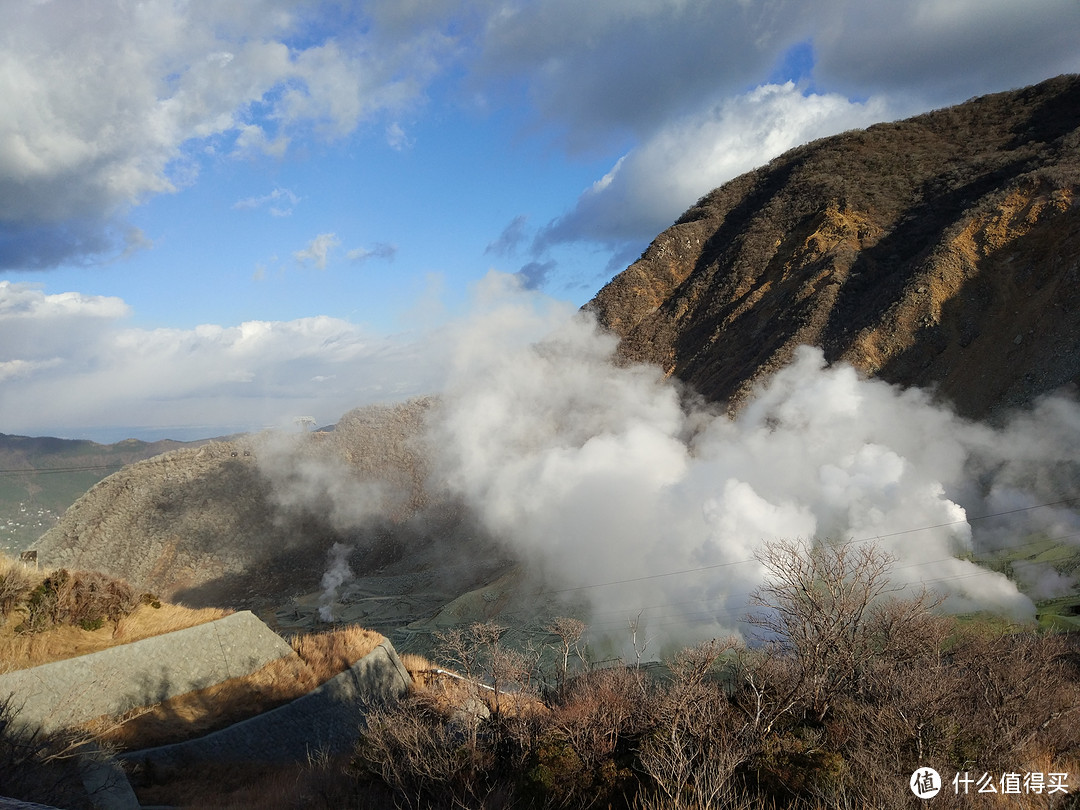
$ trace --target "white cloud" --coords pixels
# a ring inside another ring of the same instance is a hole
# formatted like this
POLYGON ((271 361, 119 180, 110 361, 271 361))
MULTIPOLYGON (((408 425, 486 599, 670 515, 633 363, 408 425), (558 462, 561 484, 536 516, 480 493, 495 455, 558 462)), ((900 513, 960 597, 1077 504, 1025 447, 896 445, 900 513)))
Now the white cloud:
POLYGON ((340 137, 369 116, 410 103, 437 68, 446 43, 439 31, 422 31, 400 42, 364 34, 362 20, 352 19, 349 31, 320 26, 335 10, 328 4, 305 8, 290 0, 257 0, 240 4, 149 0, 131 8, 118 4, 55 0, 47 5, 15 1, 6 5, 0 43, 0 267, 47 267, 69 259, 110 252, 115 241, 108 224, 150 195, 171 192, 194 179, 198 169, 188 145, 201 140, 211 153, 283 155, 292 134, 314 129, 325 137, 340 137))
POLYGON ((0 362, 21 364, 20 368, 56 367, 59 359, 68 359, 72 365, 91 361, 98 350, 101 330, 129 316, 129 308, 122 300, 114 297, 90 296, 75 292, 47 295, 36 286, 0 281, 0 362))
POLYGON ((414 142, 407 134, 399 122, 392 122, 386 129, 385 135, 387 144, 396 151, 402 151, 412 146, 414 142))
POLYGON ((364 248, 357 248, 351 249, 346 252, 346 258, 350 261, 356 264, 362 264, 374 258, 384 259, 389 261, 393 259, 397 253, 397 246, 389 243, 376 243, 370 249, 364 248))
POLYGON ((765 85, 696 114, 674 121, 623 157, 605 176, 582 194, 571 211, 542 230, 536 244, 541 249, 558 242, 585 240, 613 243, 646 240, 673 222, 692 202, 719 185, 797 145, 821 136, 874 123, 890 116, 888 105, 880 98, 857 104, 835 94, 804 94, 791 82, 781 85, 765 85))
POLYGON ((295 207, 302 199, 289 189, 278 187, 266 195, 249 197, 237 201, 232 207, 236 210, 252 210, 267 206, 270 214, 276 217, 282 217, 291 215, 295 207))
POLYGON ((580 197, 571 211, 540 234, 537 249, 559 241, 600 241, 624 253, 629 239, 637 249, 710 188, 809 139, 966 100, 973 95, 1008 89, 1080 69, 1074 31, 1080 30, 1080 5, 1072 0, 1037 0, 1022 5, 1009 0, 914 0, 824 0, 814 3, 725 0, 619 0, 522 2, 505 2, 488 22, 476 74, 485 93, 500 87, 516 95, 525 86, 538 123, 571 150, 600 151, 631 141, 625 160, 580 197), (814 56, 800 92, 770 84, 788 54, 799 49, 814 56))
POLYGON ((319 269, 325 269, 329 253, 335 248, 340 246, 341 242, 334 233, 323 233, 316 236, 304 249, 294 252, 293 256, 299 263, 305 265, 310 261, 319 269))
POLYGON ((32 285, 0 282, 0 404, 5 431, 29 435, 97 435, 124 427, 161 429, 201 426, 203 435, 289 423, 299 413, 315 413, 320 422, 333 422, 351 408, 367 402, 397 399, 431 391, 441 373, 438 342, 425 348, 406 339, 380 337, 355 324, 324 316, 283 322, 251 321, 235 326, 206 324, 190 329, 136 329, 123 326, 130 308, 120 299, 70 293, 47 295, 32 285))
POLYGON ((720 0, 595 0, 586 4, 572 0, 508 0, 489 17, 476 74, 489 82, 506 81, 509 92, 518 92, 523 80, 541 122, 556 127, 571 148, 596 149, 598 141, 610 146, 629 133, 643 140, 680 117, 693 115, 766 81, 792 46, 809 42, 818 61, 812 75, 818 89, 860 98, 885 94, 926 108, 954 103, 976 94, 1019 86, 1080 68, 1074 34, 1080 25, 1080 6, 1072 0, 985 0, 821 0, 815 2, 720 0))
MULTIPOLYGON (((366 122, 376 121, 395 150, 411 144, 399 117, 422 99, 433 78, 447 72, 453 92, 494 108, 505 96, 517 108, 526 97, 534 124, 571 150, 602 154, 631 146, 628 163, 612 176, 613 185, 655 187, 665 202, 682 191, 683 169, 664 187, 645 179, 647 159, 671 158, 676 142, 718 166, 707 144, 718 135, 717 111, 740 103, 749 89, 769 81, 791 47, 811 48, 816 62, 806 79, 818 98, 874 99, 892 111, 914 111, 1080 69, 1074 33, 1080 26, 1080 6, 1073 0, 912 0, 823 0, 816 2, 721 0, 521 0, 378 2, 363 5, 285 0, 221 3, 148 0, 135 6, 62 0, 44 3, 7 2, 0 37, 0 268, 46 268, 67 261, 121 254, 124 228, 117 223, 133 205, 196 181, 203 156, 282 155, 312 137, 339 138, 366 122)), ((634 207, 622 225, 613 210, 582 218, 602 225, 593 241, 626 231, 639 211, 634 207)), ((595 208, 622 201, 615 192, 596 198, 595 208)), ((774 132, 794 131, 787 121, 777 122, 774 132)))

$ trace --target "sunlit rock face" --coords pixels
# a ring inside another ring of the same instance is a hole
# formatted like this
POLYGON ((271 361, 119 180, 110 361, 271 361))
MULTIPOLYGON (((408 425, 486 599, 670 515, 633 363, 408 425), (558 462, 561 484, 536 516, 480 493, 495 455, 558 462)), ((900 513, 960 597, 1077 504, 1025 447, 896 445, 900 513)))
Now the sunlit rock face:
POLYGON ((967 416, 986 417, 1076 381, 1080 375, 1080 205, 1080 77, 1060 77, 1030 88, 975 99, 962 105, 820 140, 792 151, 706 195, 653 242, 641 258, 613 280, 585 307, 622 338, 619 351, 624 358, 656 363, 709 398, 724 403, 743 400, 755 382, 790 361, 797 345, 821 346, 828 360, 844 360, 867 374, 899 384, 933 389, 967 416))

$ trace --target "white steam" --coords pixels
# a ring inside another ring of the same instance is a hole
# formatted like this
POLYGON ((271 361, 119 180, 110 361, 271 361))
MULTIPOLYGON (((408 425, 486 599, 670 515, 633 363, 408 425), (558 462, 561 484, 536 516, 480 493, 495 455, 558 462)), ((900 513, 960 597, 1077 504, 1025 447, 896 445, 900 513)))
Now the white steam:
MULTIPOLYGON (((440 414, 430 432, 436 482, 473 508, 486 527, 549 577, 550 588, 591 602, 593 629, 621 629, 643 608, 652 633, 665 626, 702 634, 734 630, 764 572, 752 557, 763 539, 817 538, 829 542, 873 540, 897 558, 893 580, 945 592, 952 610, 986 609, 1019 619, 1031 619, 1034 605, 1005 577, 957 557, 976 548, 1016 545, 1035 531, 1057 539, 1079 531, 1076 513, 1064 508, 1025 508, 1061 499, 1068 488, 1060 463, 1078 456, 1080 414, 1074 404, 1056 398, 1000 430, 964 421, 917 390, 904 390, 861 377, 849 365, 826 366, 820 351, 807 346, 757 391, 736 419, 684 405, 678 389, 652 367, 613 364, 616 341, 585 316, 567 317, 513 300, 505 308, 491 303, 460 335, 440 414), (999 519, 971 519, 1010 509, 1025 509, 999 519), (545 339, 527 345, 519 335, 546 333, 545 339), (509 324, 518 338, 502 339, 500 330, 509 324)), ((1059 590, 1068 584, 1041 571, 1024 571, 1044 589, 1059 590)))
POLYGON ((338 598, 342 585, 354 578, 354 574, 347 561, 352 548, 342 543, 334 543, 328 553, 328 566, 321 580, 322 592, 319 603, 318 614, 320 619, 324 622, 332 622, 335 618, 335 611, 338 606, 338 598))
POLYGON ((316 517, 340 533, 350 533, 363 526, 368 519, 388 513, 395 495, 384 482, 358 478, 344 459, 304 440, 306 434, 291 434, 269 432, 261 434, 257 457, 260 471, 270 483, 271 500, 283 518, 306 514, 316 517))

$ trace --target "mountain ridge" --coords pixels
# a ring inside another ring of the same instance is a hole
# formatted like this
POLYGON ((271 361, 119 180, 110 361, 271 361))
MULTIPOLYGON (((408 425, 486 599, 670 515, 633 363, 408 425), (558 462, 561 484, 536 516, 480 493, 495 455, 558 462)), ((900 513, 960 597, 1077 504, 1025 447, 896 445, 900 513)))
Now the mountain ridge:
POLYGON ((934 389, 967 417, 989 417, 1080 379, 1080 308, 1074 283, 1080 271, 1080 76, 1061 76, 1029 88, 981 97, 957 106, 822 139, 797 148, 705 195, 583 307, 620 338, 619 354, 624 360, 655 363, 711 400, 738 405, 759 379, 786 364, 799 344, 819 345, 829 361, 845 361, 867 374, 901 385, 934 389))

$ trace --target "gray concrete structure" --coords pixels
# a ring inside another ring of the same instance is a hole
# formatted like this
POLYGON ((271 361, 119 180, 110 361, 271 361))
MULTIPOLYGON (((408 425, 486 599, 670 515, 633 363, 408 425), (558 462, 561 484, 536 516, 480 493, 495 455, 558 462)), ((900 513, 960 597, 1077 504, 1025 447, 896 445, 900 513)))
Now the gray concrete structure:
POLYGON ((114 757, 101 751, 96 745, 92 744, 80 755, 81 782, 87 795, 88 804, 96 810, 140 810, 139 802, 126 776, 118 762, 114 757))
POLYGON ((368 706, 404 695, 413 681, 390 642, 385 641, 348 669, 308 694, 286 705, 195 740, 124 754, 120 758, 130 763, 151 768, 158 773, 172 769, 189 767, 201 761, 304 761, 309 755, 324 752, 333 754, 345 752, 358 740, 368 706))
POLYGON ((12 694, 19 721, 47 732, 76 725, 102 715, 116 715, 255 671, 275 659, 294 653, 289 645, 249 611, 242 611, 219 620, 78 657, 0 675, 0 699, 12 694))

